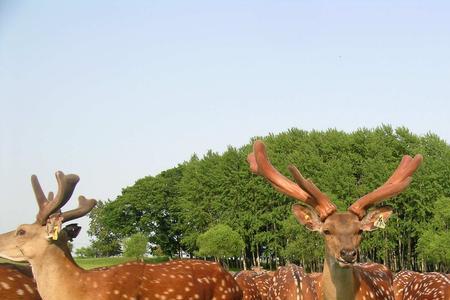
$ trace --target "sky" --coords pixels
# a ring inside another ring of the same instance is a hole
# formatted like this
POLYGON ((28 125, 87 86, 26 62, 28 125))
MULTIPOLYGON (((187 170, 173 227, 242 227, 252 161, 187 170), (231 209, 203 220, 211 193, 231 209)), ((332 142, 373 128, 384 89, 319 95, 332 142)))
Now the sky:
MULTIPOLYGON (((334 128, 350 132, 362 127, 372 128, 384 124, 407 127, 414 133, 422 135, 431 132, 450 143, 450 3, 446 1, 159 1, 29 1, 0 0, 0 199, 3 208, 0 219, 0 232, 14 230, 20 223, 33 223, 37 210, 30 182, 31 173, 38 176, 45 191, 56 190, 55 170, 78 174, 81 179, 67 209, 77 207, 76 195, 103 200, 114 200, 123 189, 144 176, 155 175, 190 158, 193 153, 201 155, 210 149, 221 153, 230 145, 238 147, 248 143, 251 137, 281 132, 293 127, 308 130, 334 128)), ((84 228, 74 247, 88 246, 87 227, 88 217, 77 220, 84 228)))

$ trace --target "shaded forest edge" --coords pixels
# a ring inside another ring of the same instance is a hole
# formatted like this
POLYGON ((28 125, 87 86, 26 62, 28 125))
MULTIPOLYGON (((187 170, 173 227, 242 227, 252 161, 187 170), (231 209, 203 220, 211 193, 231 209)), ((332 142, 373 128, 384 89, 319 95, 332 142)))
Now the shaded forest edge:
POLYGON ((102 202, 90 213, 90 227, 88 232, 92 239, 91 245, 77 253, 98 257, 120 255, 122 241, 133 234, 142 233, 148 237, 154 255, 202 257, 212 256, 235 268, 261 265, 270 269, 290 262, 301 265, 308 271, 322 271, 324 244, 319 234, 307 231, 291 217, 290 207, 295 201, 277 192, 263 179, 250 173, 246 159, 256 138, 264 140, 273 165, 289 178, 286 165, 293 163, 325 193, 329 195, 342 212, 357 199, 381 185, 393 172, 404 154, 413 155, 419 153, 424 155, 423 165, 415 174, 409 188, 400 195, 383 203, 393 206, 395 214, 389 221, 385 229, 364 234, 359 255, 361 261, 373 261, 383 263, 395 271, 403 269, 422 271, 450 271, 450 146, 435 134, 417 135, 402 127, 396 129, 386 125, 373 129, 359 129, 351 133, 330 129, 326 131, 306 131, 294 128, 279 134, 253 138, 248 144, 238 148, 230 147, 222 154, 210 151, 200 158, 196 154, 188 161, 154 176, 148 176, 138 180, 134 185, 123 189, 121 194, 115 200, 102 202), (209 231, 220 232, 222 238, 205 238, 209 231))

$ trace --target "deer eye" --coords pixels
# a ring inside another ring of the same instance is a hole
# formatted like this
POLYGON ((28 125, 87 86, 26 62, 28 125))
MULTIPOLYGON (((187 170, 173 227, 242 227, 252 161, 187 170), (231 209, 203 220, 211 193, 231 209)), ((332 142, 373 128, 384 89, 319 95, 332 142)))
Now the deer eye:
POLYGON ((330 230, 326 229, 322 231, 324 232, 323 233, 326 235, 327 235, 331 234, 330 230))
POLYGON ((26 234, 26 231, 23 229, 19 229, 16 233, 17 236, 22 236, 26 234))

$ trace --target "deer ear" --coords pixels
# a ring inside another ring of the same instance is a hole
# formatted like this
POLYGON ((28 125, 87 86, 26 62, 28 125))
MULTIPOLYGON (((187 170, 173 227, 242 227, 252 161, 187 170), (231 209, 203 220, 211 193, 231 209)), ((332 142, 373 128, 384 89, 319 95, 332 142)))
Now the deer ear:
POLYGON ((68 237, 68 240, 71 241, 77 237, 81 229, 81 227, 76 224, 69 224, 63 229, 66 233, 68 237))
POLYGON ((323 224, 319 217, 317 213, 314 209, 309 207, 296 204, 294 204, 291 209, 294 215, 298 222, 302 224, 308 229, 312 231, 320 231, 323 224))
POLYGON ((384 229, 386 225, 385 222, 389 219, 393 212, 393 208, 388 206, 384 206, 370 211, 369 212, 361 221, 361 229, 364 231, 371 231, 375 230, 379 228, 384 229))

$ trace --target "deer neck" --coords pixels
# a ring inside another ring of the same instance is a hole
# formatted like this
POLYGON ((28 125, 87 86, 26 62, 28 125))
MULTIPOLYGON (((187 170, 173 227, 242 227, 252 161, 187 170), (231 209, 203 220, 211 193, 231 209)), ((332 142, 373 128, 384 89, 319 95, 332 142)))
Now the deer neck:
POLYGON ((357 280, 355 275, 354 277, 354 271, 353 267, 345 268, 341 267, 334 257, 330 255, 326 254, 324 265, 322 281, 322 295, 321 299, 328 300, 354 300, 356 296, 357 287, 358 285, 357 280))
POLYGON ((76 299, 72 291, 78 291, 80 282, 73 277, 83 276, 84 270, 77 266, 70 254, 69 254, 55 245, 50 245, 43 254, 35 258, 29 260, 32 267, 33 274, 37 284, 39 292, 43 300, 66 299, 76 299))

